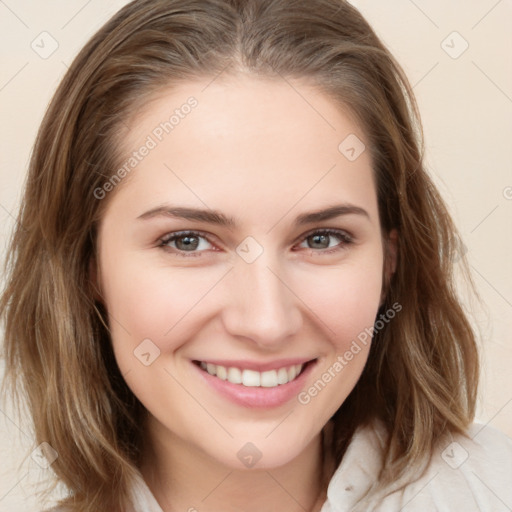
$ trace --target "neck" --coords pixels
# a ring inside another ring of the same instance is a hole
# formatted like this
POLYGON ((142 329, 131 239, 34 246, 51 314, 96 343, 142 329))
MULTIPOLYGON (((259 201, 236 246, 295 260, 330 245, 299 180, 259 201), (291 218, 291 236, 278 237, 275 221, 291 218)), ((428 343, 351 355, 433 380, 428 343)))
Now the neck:
POLYGON ((151 444, 145 451, 147 455, 141 467, 143 477, 164 512, 186 511, 191 512, 233 512, 241 510, 245 512, 256 512, 280 509, 290 512, 319 512, 325 500, 327 484, 332 474, 331 460, 323 458, 325 453, 322 433, 316 436, 298 456, 282 466, 274 468, 241 470, 225 466, 182 439, 176 439, 167 431, 167 436, 150 436, 151 444))

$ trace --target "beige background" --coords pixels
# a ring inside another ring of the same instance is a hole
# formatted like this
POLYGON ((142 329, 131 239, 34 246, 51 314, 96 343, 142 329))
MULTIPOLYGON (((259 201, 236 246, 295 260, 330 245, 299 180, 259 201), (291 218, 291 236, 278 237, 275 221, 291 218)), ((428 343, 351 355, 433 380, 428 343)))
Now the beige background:
MULTIPOLYGON (((512 373, 509 366, 512 361, 512 165, 512 39, 510 29, 512 18, 512 0, 389 0, 353 0, 403 66, 414 88, 423 118, 427 150, 427 163, 449 205, 462 234, 476 283, 484 303, 484 308, 470 309, 475 325, 480 330, 484 365, 478 420, 498 428, 512 436, 512 373)), ((57 84, 80 47, 125 2, 93 0, 0 0, 0 106, 1 110, 0 141, 0 253, 2 257, 19 201, 30 149, 45 108, 57 84), (53 54, 44 55, 58 45, 53 54)), ((33 448, 29 422, 16 417, 10 408, 2 404, 0 413, 0 511, 41 510, 33 494, 36 485, 46 474, 29 456, 33 448)))

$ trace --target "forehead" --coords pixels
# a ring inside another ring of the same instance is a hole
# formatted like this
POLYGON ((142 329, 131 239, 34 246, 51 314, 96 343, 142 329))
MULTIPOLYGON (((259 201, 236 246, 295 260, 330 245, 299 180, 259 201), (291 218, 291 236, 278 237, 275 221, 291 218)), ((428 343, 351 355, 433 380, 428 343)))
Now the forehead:
POLYGON ((228 197, 232 206, 259 209, 261 215, 267 214, 265 208, 280 202, 281 209, 290 208, 299 201, 306 206, 316 207, 319 200, 328 203, 347 201, 364 203, 364 207, 376 213, 376 202, 372 168, 365 135, 348 111, 311 85, 303 81, 280 78, 269 80, 241 75, 185 82, 170 89, 162 89, 133 116, 122 139, 122 152, 125 164, 130 158, 138 158, 129 173, 131 177, 120 187, 126 199, 135 198, 156 203, 179 199, 187 203, 221 209, 228 197), (144 153, 143 157, 133 157, 134 153, 144 153))

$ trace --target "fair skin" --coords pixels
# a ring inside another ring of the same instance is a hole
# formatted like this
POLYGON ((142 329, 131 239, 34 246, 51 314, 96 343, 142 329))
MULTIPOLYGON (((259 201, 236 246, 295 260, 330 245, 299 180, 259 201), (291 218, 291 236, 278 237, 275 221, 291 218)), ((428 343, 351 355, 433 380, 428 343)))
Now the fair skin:
POLYGON ((350 133, 367 143, 361 129, 329 99, 309 85, 294 83, 307 102, 284 80, 271 81, 241 76, 185 83, 161 93, 131 120, 122 140, 127 155, 143 145, 153 130, 192 95, 199 103, 170 133, 165 135, 112 194, 100 225, 98 237, 98 286, 107 307, 116 361, 129 387, 148 410, 147 443, 141 473, 164 511, 253 512, 264 510, 318 511, 325 500, 323 486, 333 474, 330 469, 322 473, 322 429, 356 384, 368 356, 368 343, 307 404, 298 400, 299 393, 309 390, 349 347, 358 334, 373 324, 382 296, 383 273, 394 271, 383 257, 388 243, 379 226, 376 190, 368 150, 351 162, 337 148, 350 133), (298 377, 280 385, 246 386, 223 380, 219 366, 261 371, 272 381, 280 368, 303 363, 298 377), (175 217, 164 210, 176 206, 219 212, 234 219, 233 226, 175 217), (297 224, 297 216, 343 204, 339 216, 297 224), (185 230, 202 232, 173 240, 165 236, 185 230), (212 376, 200 367, 200 362, 214 364, 219 376, 212 376), (145 362, 158 356, 147 365, 134 355, 143 340, 145 362), (324 229, 336 230, 336 234, 313 234, 324 229))

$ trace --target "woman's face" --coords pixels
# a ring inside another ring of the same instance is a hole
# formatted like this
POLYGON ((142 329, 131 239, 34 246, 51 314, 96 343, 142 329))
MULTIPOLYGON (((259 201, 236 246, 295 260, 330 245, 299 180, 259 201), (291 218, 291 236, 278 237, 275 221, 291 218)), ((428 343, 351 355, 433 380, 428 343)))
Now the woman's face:
POLYGON ((167 447, 179 440, 181 446, 231 467, 274 467, 286 464, 305 450, 354 387, 364 367, 370 344, 361 335, 373 325, 381 298, 383 275, 383 239, 379 224, 376 191, 365 137, 358 126, 319 91, 298 82, 241 77, 183 84, 169 92, 164 91, 132 120, 122 142, 126 157, 117 176, 123 178, 116 191, 104 186, 109 203, 99 229, 98 282, 108 311, 115 357, 127 384, 149 412, 148 430, 153 441, 167 447))

